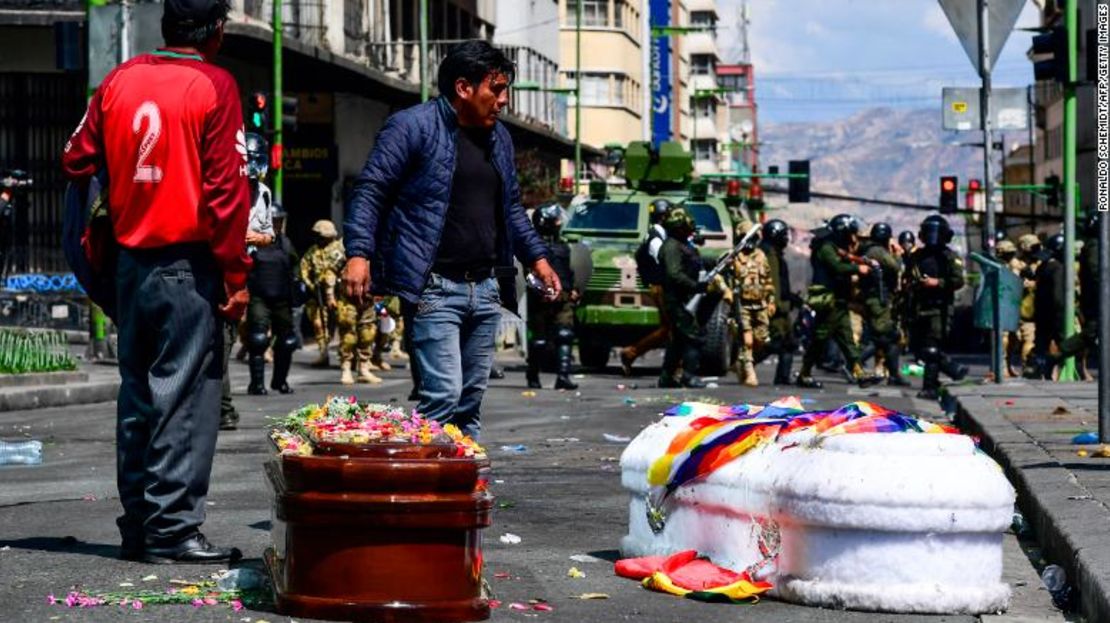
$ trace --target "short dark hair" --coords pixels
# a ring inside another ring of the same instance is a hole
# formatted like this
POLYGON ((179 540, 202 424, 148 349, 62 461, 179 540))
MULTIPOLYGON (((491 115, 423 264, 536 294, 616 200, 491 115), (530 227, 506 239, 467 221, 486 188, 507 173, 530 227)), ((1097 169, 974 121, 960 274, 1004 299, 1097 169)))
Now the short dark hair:
POLYGON ((441 94, 452 100, 456 99, 455 83, 460 77, 473 84, 478 86, 489 74, 498 73, 505 75, 511 84, 515 74, 515 64, 500 50, 496 48, 487 41, 478 39, 465 41, 452 47, 438 68, 437 85, 441 94))
POLYGON ((164 42, 168 46, 182 46, 193 47, 200 46, 216 36, 218 29, 226 21, 230 6, 227 2, 217 2, 207 19, 202 22, 191 20, 180 21, 173 16, 163 13, 161 24, 161 29, 164 42))

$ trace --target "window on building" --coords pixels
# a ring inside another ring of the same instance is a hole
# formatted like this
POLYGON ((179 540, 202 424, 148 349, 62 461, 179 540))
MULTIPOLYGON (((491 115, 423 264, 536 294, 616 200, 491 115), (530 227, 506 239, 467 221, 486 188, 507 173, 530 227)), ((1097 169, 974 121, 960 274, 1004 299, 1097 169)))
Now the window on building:
MULTIPOLYGON (((599 72, 583 72, 581 84, 582 98, 582 104, 588 106, 633 106, 638 100, 638 85, 623 73, 599 72)), ((566 86, 574 87, 575 72, 564 72, 566 86)), ((568 105, 573 105, 574 101, 572 96, 568 100, 568 105)))
POLYGON ((696 160, 712 160, 716 158, 717 148, 717 141, 713 139, 700 139, 692 141, 693 145, 694 156, 696 160))
POLYGON ((691 74, 696 75, 708 75, 712 73, 714 66, 713 58, 711 55, 703 54, 698 54, 696 55, 692 55, 690 60, 691 66, 691 74))
POLYGON ((566 23, 573 26, 576 21, 576 14, 578 1, 582 3, 582 25, 585 27, 607 27, 609 24, 609 0, 568 0, 566 7, 566 23))
POLYGON ((711 28, 715 26, 715 18, 713 13, 709 11, 697 11, 690 13, 689 19, 691 26, 700 27, 707 27, 711 28))
POLYGON ((695 118, 715 118, 717 107, 717 103, 715 98, 708 98, 700 97, 698 98, 693 98, 693 106, 695 118))

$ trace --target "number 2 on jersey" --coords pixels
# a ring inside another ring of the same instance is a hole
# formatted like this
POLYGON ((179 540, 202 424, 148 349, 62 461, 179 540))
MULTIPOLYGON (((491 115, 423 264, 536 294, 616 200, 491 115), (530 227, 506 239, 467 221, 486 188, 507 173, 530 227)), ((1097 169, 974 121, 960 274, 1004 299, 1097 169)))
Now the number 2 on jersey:
POLYGON ((135 172, 133 181, 137 183, 159 183, 162 179, 163 173, 161 168, 156 165, 146 163, 161 134, 161 121, 159 108, 154 102, 146 101, 141 104, 134 115, 132 127, 134 133, 139 134, 142 129, 144 117, 147 121, 146 131, 143 135, 139 146, 135 172))

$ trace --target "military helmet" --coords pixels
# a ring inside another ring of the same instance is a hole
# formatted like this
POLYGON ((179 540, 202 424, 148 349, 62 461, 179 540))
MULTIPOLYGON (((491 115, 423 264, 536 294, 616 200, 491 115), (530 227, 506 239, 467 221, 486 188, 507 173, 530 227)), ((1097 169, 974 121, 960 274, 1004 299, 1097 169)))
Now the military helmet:
POLYGON ((1027 233, 1019 237, 1017 244, 1020 251, 1024 254, 1033 254, 1037 252, 1041 244, 1040 240, 1035 234, 1027 233))
POLYGON ((245 140, 247 167, 247 178, 257 181, 265 177, 268 171, 269 161, 269 151, 266 139, 257 133, 246 133, 245 140))
POLYGON ((919 239, 927 246, 943 246, 948 244, 953 238, 953 233, 948 222, 943 216, 933 214, 927 217, 921 222, 919 233, 919 239))
POLYGON ((764 239, 777 248, 784 249, 789 242, 789 227, 785 222, 779 219, 772 219, 764 224, 761 234, 764 239))
POLYGON ((997 243, 996 248, 997 253, 1001 256, 1003 255, 1012 256, 1016 255, 1017 251, 1017 247, 1010 239, 1003 239, 997 243))
POLYGON ((679 234, 692 232, 695 228, 695 224, 693 220, 684 208, 680 207, 675 207, 670 210, 662 223, 665 230, 670 234, 681 235, 679 234))
MULTIPOLYGON (((735 241, 738 242, 748 235, 757 225, 750 221, 745 220, 738 223, 735 227, 735 241)), ((760 234, 754 234, 744 247, 750 249, 755 247, 760 238, 760 234)))
POLYGON ((901 248, 908 251, 914 247, 916 243, 916 237, 912 231, 906 230, 899 234, 898 243, 901 248))
POLYGON ((881 245, 888 245, 892 238, 893 234, 891 226, 888 223, 880 222, 873 225, 870 231, 870 239, 874 242, 881 245))
POLYGON ((1044 245, 1044 249, 1053 257, 1059 260, 1063 259, 1065 248, 1065 238, 1063 233, 1058 233, 1046 238, 1044 245))
POLYGON ((533 210, 532 217, 533 224, 538 233, 544 236, 552 236, 557 235, 560 231, 562 226, 565 221, 563 209, 557 202, 548 202, 537 207, 533 210))
POLYGON ((839 246, 846 248, 851 242, 852 236, 858 235, 860 228, 860 223, 854 216, 847 214, 840 214, 835 216, 828 222, 827 226, 832 238, 833 242, 839 246))
POLYGON ((322 219, 315 222, 311 230, 313 233, 322 238, 329 239, 334 239, 338 237, 338 230, 332 221, 326 219, 322 219))
POLYGON ((652 224, 662 224, 674 207, 673 203, 667 199, 663 198, 659 198, 652 201, 649 205, 648 211, 649 215, 649 222, 652 224))

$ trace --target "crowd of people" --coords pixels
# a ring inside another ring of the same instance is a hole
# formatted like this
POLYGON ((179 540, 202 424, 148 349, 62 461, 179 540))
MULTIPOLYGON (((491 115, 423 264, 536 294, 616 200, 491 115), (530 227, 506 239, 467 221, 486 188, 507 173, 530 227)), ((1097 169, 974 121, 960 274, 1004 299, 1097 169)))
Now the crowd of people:
MULTIPOLYGON (((685 209, 661 198, 649 205, 650 225, 636 257, 640 275, 660 307, 661 327, 621 351, 621 364, 627 376, 636 360, 649 350, 667 344, 659 387, 702 387, 705 383, 695 375, 701 358, 704 314, 688 305, 696 294, 716 291, 732 307, 736 349, 735 371, 742 386, 759 385, 755 365, 771 356, 778 357, 773 383, 821 388, 813 370, 818 367, 841 372, 849 382, 865 387, 880 383, 909 387, 900 362, 906 351, 922 366, 923 383, 919 398, 937 399, 942 374, 958 382, 968 374, 968 367, 954 361, 946 351, 956 293, 966 284, 963 259, 950 246, 954 232, 943 215, 926 216, 917 232, 903 231, 895 241, 890 224, 876 222, 864 236, 862 221, 850 214, 838 214, 812 233, 810 250, 811 282, 803 291, 794 291, 785 254, 790 238, 790 225, 775 218, 758 227, 745 219, 735 226, 735 240, 739 241, 732 263, 730 279, 705 279, 705 265, 699 253, 694 221, 685 209), (793 356, 805 344, 800 371, 792 374, 793 356), (875 361, 872 372, 863 367, 867 359, 875 361)), ((1031 378, 1056 378, 1062 360, 1077 355, 1081 374, 1086 378, 1085 353, 1094 345, 1097 298, 1092 288, 1079 288, 1075 336, 1064 339, 1063 234, 1049 235, 1043 243, 1036 234, 1026 233, 1015 243, 1002 238, 998 245, 999 259, 1024 281, 1020 330, 1006 334, 1006 374, 1018 376, 1012 364, 1013 351, 1020 351, 1021 375, 1031 378)), ((1097 274, 1096 215, 1086 221, 1082 234, 1088 240, 1077 257, 1079 283, 1094 284, 1097 274)))

